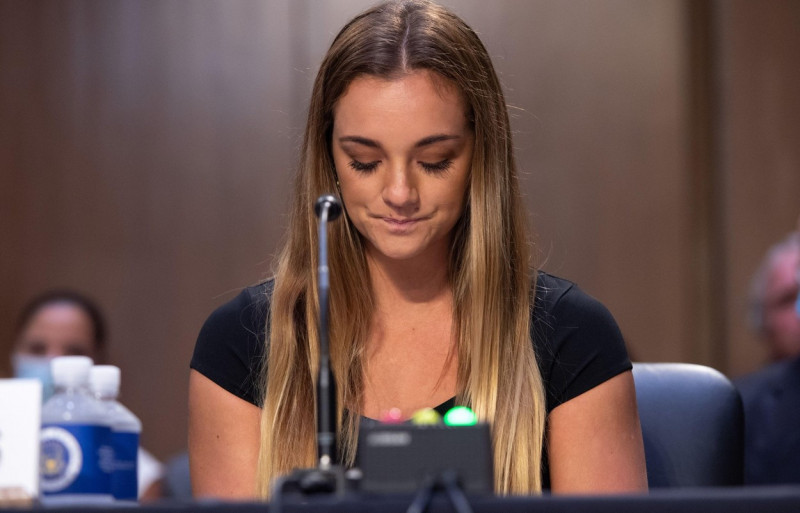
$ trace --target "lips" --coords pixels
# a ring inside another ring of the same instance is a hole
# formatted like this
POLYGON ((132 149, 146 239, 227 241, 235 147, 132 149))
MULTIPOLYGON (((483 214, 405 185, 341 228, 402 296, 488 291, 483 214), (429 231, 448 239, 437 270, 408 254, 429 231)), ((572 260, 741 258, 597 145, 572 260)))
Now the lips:
POLYGON ((387 217, 381 218, 386 222, 391 224, 402 225, 406 225, 411 224, 417 222, 421 220, 421 218, 400 219, 387 217))
POLYGON ((390 232, 398 234, 410 232, 416 226, 426 218, 406 218, 384 217, 378 217, 383 222, 390 232))

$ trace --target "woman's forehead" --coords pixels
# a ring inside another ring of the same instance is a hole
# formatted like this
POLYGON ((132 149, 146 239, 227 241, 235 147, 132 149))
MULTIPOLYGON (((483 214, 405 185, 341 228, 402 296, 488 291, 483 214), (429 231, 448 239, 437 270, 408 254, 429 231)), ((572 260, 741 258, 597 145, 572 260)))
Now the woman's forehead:
POLYGON ((337 129, 378 132, 395 128, 387 124, 405 124, 404 128, 418 126, 426 130, 441 131, 463 130, 466 120, 466 111, 461 94, 453 84, 435 73, 425 70, 421 70, 391 78, 384 78, 367 75, 363 75, 353 80, 337 103, 334 110, 334 121, 337 129))

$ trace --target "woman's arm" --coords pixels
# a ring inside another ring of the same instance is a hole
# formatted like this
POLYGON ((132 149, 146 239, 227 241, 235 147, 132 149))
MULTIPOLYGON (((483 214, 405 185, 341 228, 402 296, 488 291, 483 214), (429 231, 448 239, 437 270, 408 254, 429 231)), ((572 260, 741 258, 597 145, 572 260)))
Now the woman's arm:
POLYGON ((191 370, 189 384, 189 451, 192 488, 195 497, 212 497, 235 499, 255 499, 256 472, 260 439, 260 425, 261 409, 254 405, 228 392, 195 370, 191 370))
POLYGON ((632 373, 627 371, 558 406, 549 414, 547 435, 551 488, 552 493, 617 493, 647 491, 647 481, 643 443, 636 402, 632 373))

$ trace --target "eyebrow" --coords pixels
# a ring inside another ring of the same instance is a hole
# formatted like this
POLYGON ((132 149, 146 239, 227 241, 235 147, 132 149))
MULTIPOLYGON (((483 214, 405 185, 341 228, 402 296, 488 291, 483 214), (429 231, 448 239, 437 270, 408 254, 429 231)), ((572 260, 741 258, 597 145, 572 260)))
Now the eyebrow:
MULTIPOLYGON (((462 138, 458 135, 442 134, 438 134, 423 138, 414 145, 417 148, 427 146, 438 142, 462 138)), ((380 144, 374 140, 359 136, 344 136, 339 138, 339 142, 353 142, 373 148, 381 148, 380 144)))

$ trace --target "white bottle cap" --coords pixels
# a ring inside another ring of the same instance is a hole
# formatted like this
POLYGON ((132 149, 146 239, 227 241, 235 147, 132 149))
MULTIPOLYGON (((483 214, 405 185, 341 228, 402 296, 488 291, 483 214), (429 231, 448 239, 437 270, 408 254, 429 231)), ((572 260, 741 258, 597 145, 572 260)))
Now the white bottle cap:
POLYGON ((93 392, 104 397, 116 397, 119 391, 121 371, 117 366, 109 365, 97 365, 92 367, 89 375, 90 385, 93 392))
POLYGON ((87 385, 89 377, 89 372, 93 364, 92 358, 84 356, 65 356, 53 358, 51 362, 51 370, 54 384, 61 387, 78 386, 87 385))

